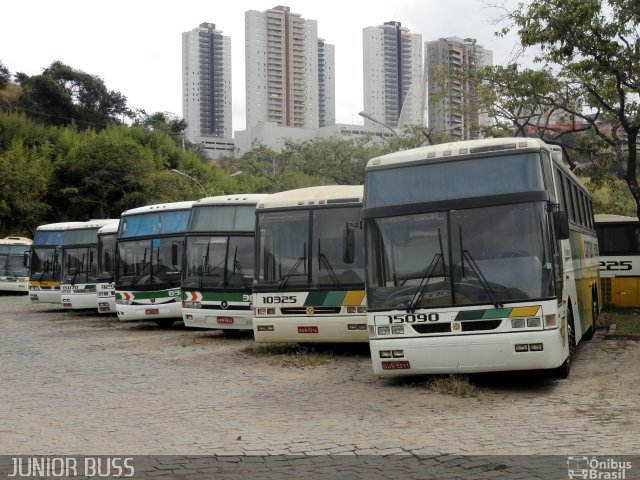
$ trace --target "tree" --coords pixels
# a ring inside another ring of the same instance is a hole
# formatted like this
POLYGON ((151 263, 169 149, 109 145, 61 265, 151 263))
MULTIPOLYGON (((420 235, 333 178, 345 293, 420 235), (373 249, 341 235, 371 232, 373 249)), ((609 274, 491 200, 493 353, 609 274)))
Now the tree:
POLYGON ((81 128, 91 128, 99 130, 106 127, 110 122, 117 122, 124 116, 132 115, 127 105, 126 97, 119 92, 108 90, 101 78, 72 68, 56 60, 39 75, 26 78, 22 77, 19 81, 24 90, 20 102, 20 107, 28 114, 32 116, 38 116, 48 124, 65 125, 75 121, 81 128))
POLYGON ((636 204, 636 212, 640 215, 640 186, 637 173, 638 134, 640 130, 640 68, 640 3, 636 0, 540 0, 529 4, 519 4, 515 10, 505 12, 501 20, 507 24, 499 33, 504 34, 515 29, 524 48, 535 47, 540 49, 537 61, 550 70, 562 85, 562 91, 557 91, 543 98, 547 106, 565 112, 568 117, 581 121, 593 131, 591 146, 594 150, 609 152, 617 164, 624 172, 624 179, 636 204))
POLYGON ((0 89, 2 89, 9 83, 11 76, 10 72, 6 66, 4 65, 2 61, 0 61, 0 89))

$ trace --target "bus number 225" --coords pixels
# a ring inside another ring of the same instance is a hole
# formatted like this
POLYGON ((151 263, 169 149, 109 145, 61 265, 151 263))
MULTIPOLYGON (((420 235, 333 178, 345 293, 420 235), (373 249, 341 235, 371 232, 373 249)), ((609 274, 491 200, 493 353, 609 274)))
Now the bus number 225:
POLYGON ((613 271, 627 271, 632 269, 632 261, 600 261, 600 270, 613 271))

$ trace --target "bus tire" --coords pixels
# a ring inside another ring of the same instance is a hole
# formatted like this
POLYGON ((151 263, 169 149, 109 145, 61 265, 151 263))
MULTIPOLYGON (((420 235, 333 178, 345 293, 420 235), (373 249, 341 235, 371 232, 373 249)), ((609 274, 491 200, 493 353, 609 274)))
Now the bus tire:
POLYGON ((167 328, 167 329, 172 327, 175 321, 176 320, 170 319, 162 319, 158 320, 155 320, 155 322, 159 328, 167 328))
POLYGON ((568 340, 569 354, 561 366, 557 368, 555 372, 557 377, 564 379, 568 378, 571 368, 571 363, 574 352, 576 347, 575 334, 573 315, 570 308, 567 313, 567 332, 568 340))
POLYGON ((591 340, 594 336, 596 327, 596 323, 598 315, 598 305, 597 298, 596 296, 592 302, 592 324, 582 337, 586 340, 591 340))

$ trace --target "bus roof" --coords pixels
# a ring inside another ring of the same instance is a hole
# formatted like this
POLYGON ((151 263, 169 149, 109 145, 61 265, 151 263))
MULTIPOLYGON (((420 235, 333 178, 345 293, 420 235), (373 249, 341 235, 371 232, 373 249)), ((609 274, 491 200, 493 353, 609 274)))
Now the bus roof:
POLYGON ((635 217, 610 214, 595 214, 594 217, 596 223, 615 223, 613 222, 622 223, 637 223, 639 218, 635 217))
POLYGON ((98 230, 98 235, 108 234, 117 232, 119 227, 119 220, 115 221, 117 222, 110 223, 102 227, 98 230))
POLYGON ((121 213, 121 217, 124 216, 140 214, 151 212, 164 211, 168 211, 190 209, 195 202, 193 201, 184 201, 180 202, 176 202, 160 204, 149 205, 135 208, 127 210, 121 213))
POLYGON ((428 146, 411 149, 388 154, 370 159, 367 164, 366 168, 369 169, 395 164, 429 159, 444 158, 452 156, 465 155, 482 152, 497 151, 502 151, 523 148, 545 148, 556 151, 539 138, 521 137, 510 137, 508 138, 494 138, 474 140, 459 141, 428 146))
POLYGON ((308 206, 313 205, 322 205, 333 204, 331 205, 362 203, 363 199, 363 185, 328 185, 326 186, 319 186, 296 189, 277 193, 266 196, 257 206, 258 209, 308 206))
POLYGON ((84 224, 84 222, 60 222, 56 223, 41 225, 37 227, 36 231, 56 231, 65 230, 72 227, 76 226, 80 226, 84 224))
POLYGON ((269 195, 267 194, 237 194, 233 195, 225 195, 209 197, 206 197, 194 203, 193 207, 208 205, 255 205, 269 195))
POLYGON ((79 225, 72 225, 64 230, 71 230, 90 229, 95 228, 99 229, 105 226, 115 224, 117 229, 119 219, 93 219, 85 222, 81 222, 79 225))
POLYGON ((33 243, 32 240, 26 237, 12 236, 11 236, 0 239, 0 244, 7 245, 30 245, 33 243))

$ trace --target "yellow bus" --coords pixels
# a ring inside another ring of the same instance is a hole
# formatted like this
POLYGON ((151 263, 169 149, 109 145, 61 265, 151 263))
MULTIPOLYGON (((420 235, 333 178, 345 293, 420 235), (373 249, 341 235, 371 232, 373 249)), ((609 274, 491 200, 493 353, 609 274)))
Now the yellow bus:
POLYGON ((597 214, 595 219, 600 255, 600 279, 603 305, 609 305, 619 307, 640 307, 640 223, 636 217, 605 214, 597 214))

